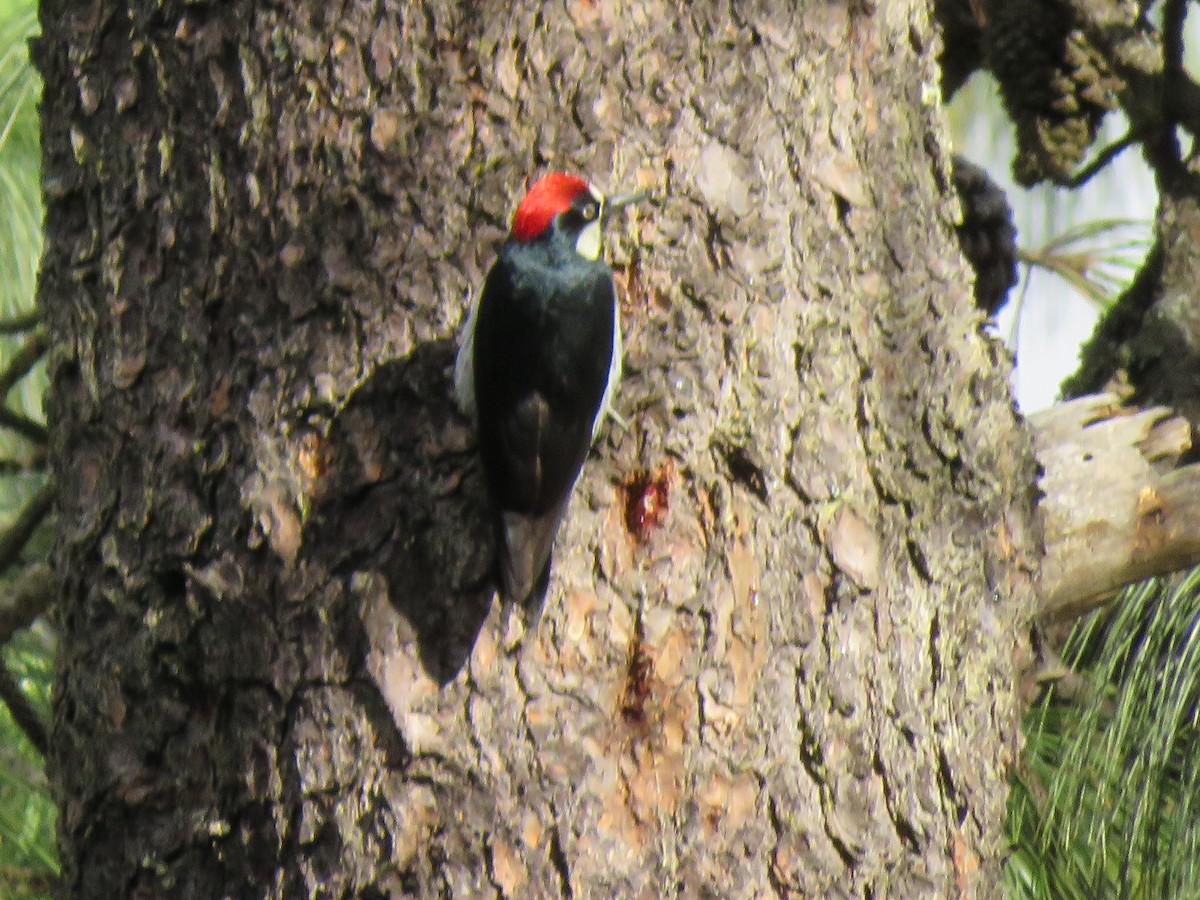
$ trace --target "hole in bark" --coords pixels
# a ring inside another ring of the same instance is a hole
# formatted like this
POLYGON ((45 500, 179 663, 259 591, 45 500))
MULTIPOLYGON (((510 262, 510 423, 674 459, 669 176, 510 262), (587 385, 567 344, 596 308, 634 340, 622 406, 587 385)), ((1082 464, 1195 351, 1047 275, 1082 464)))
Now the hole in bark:
POLYGON ((961 826, 966 816, 967 809, 961 795, 954 782, 952 769, 944 750, 938 749, 938 778, 943 796, 954 806, 956 813, 956 824, 961 826))
POLYGON ((743 486, 763 503, 768 503, 768 492, 766 480, 761 466, 753 459, 750 451, 744 447, 729 445, 720 448, 734 482, 743 486))
POLYGON ((834 198, 836 214, 839 222, 843 227, 846 227, 846 221, 850 211, 851 207, 847 200, 835 193, 834 198))
POLYGON ((186 575, 181 569, 170 569, 158 574, 156 580, 164 600, 169 601, 181 598, 187 594, 187 580, 186 575))

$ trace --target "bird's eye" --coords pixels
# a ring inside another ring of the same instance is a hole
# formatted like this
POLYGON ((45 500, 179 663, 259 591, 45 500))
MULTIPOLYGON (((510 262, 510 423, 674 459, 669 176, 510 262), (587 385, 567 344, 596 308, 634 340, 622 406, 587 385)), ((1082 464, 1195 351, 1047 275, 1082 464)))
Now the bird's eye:
POLYGON ((582 211, 582 215, 585 221, 592 221, 598 216, 598 206, 592 202, 583 207, 582 211))

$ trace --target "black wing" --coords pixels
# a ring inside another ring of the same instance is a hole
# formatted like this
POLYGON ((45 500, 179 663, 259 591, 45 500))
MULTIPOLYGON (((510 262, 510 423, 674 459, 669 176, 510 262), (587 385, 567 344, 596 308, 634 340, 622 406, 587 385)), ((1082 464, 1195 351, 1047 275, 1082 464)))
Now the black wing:
POLYGON ((564 272, 502 255, 487 277, 480 303, 474 338, 475 397, 477 402, 480 450, 501 544, 500 568, 506 599, 525 604, 539 588, 544 591, 554 537, 591 442, 593 426, 605 389, 612 355, 615 295, 607 267, 564 272))

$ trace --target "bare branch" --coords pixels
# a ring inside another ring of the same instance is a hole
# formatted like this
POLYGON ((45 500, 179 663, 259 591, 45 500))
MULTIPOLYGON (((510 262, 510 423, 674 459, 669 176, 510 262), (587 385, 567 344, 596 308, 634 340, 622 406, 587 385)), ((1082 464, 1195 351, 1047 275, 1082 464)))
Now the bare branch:
POLYGON ((42 329, 33 333, 18 350, 0 374, 0 427, 6 427, 33 442, 39 444, 45 444, 47 439, 47 431, 45 426, 2 404, 4 399, 21 378, 23 378, 44 354, 49 344, 49 337, 42 329))
POLYGON ((1046 551, 1042 573, 1042 616, 1054 620, 1072 619, 1102 604, 1125 585, 1200 563, 1200 464, 1177 468, 1181 456, 1191 447, 1191 430, 1186 420, 1161 407, 1142 410, 1126 408, 1114 394, 1084 396, 1032 416, 1037 456, 1044 470, 1041 482, 1046 551))
POLYGON ((47 753, 48 741, 46 725, 19 687, 6 665, 0 662, 0 698, 8 707, 14 721, 21 729, 31 743, 44 757, 47 753))
POLYGON ((1117 156, 1136 142, 1137 138, 1135 132, 1131 130, 1100 152, 1093 160, 1078 171, 1069 179, 1065 182, 1065 186, 1074 189, 1082 186, 1106 167, 1117 156))
POLYGON ((8 365, 0 374, 0 398, 5 397, 12 389, 32 368, 45 353, 49 345, 48 334, 44 331, 38 330, 30 335, 10 360, 8 365))
POLYGON ((45 444, 47 440, 47 430, 45 426, 5 406, 0 405, 0 427, 8 428, 36 444, 45 444))
POLYGON ((1186 0, 1165 0, 1163 15, 1163 45, 1164 67, 1171 74, 1183 73, 1184 43, 1183 33, 1187 9, 1186 0))
MULTIPOLYGON (((1169 122, 1180 124, 1194 136, 1200 135, 1200 94, 1195 83, 1184 68, 1184 31, 1187 9, 1187 0, 1166 0, 1163 9, 1162 39, 1163 47, 1163 83, 1160 93, 1163 111, 1169 122)), ((1163 148, 1171 153, 1171 162, 1179 162, 1179 148, 1176 139, 1160 141, 1163 148)))
POLYGON ((10 335, 22 333, 33 329, 40 323, 40 313, 35 310, 4 320, 0 320, 0 335, 10 335))
POLYGON ((16 580, 9 595, 0 600, 0 645, 6 644, 18 630, 28 627, 39 615, 43 614, 54 599, 56 580, 49 565, 40 563, 31 566, 16 580))
POLYGON ((44 452, 34 452, 30 457, 22 459, 0 458, 0 476, 24 475, 39 472, 44 472, 47 467, 47 461, 44 452))
POLYGON ((47 481, 33 496, 7 531, 0 538, 0 574, 8 569, 17 559, 35 530, 52 508, 55 495, 55 488, 52 482, 47 481))

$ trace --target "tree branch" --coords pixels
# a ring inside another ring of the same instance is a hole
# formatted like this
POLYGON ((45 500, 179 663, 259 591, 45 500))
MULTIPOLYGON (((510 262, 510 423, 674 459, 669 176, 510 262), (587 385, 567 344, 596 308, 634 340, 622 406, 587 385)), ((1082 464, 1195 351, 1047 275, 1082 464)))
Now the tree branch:
POLYGON ((0 458, 0 476, 24 475, 39 472, 44 472, 48 466, 44 452, 39 451, 32 454, 29 458, 21 459, 0 458))
POLYGON ((52 508, 55 495, 55 488, 52 482, 48 481, 33 495, 6 533, 0 536, 0 574, 8 569, 16 560, 38 526, 52 508))
POLYGON ((1189 422, 1162 406, 1141 410, 1124 407, 1116 395, 1098 394, 1063 403, 1031 417, 1037 455, 1044 471, 1040 482, 1046 550, 1041 579, 1042 617, 1052 620, 1071 620, 1101 605, 1126 584, 1200 564, 1200 464, 1177 467, 1182 456, 1192 446, 1189 422))
POLYGON ((36 444, 45 444, 47 440, 47 430, 45 426, 5 406, 0 405, 0 427, 8 428, 36 444))
POLYGON ((1086 164, 1069 179, 1065 182, 1064 186, 1074 189, 1081 187, 1102 170, 1117 156, 1136 142, 1137 138, 1134 131, 1130 131, 1100 152, 1091 162, 1086 164))
POLYGON ((1163 15, 1163 48, 1164 68, 1170 73, 1182 73, 1184 54, 1184 30, 1187 8, 1186 0, 1165 0, 1163 15))
POLYGON ((21 314, 5 320, 0 320, 0 335, 12 335, 28 331, 36 327, 40 321, 40 314, 36 309, 27 313, 21 314))
POLYGON ((0 600, 0 645, 6 644, 17 631, 27 627, 40 615, 44 613, 54 598, 56 581, 50 566, 40 562, 28 568, 15 582, 9 595, 0 600))
POLYGON ((7 666, 0 662, 0 698, 8 707, 14 721, 43 757, 47 755, 48 741, 46 725, 20 688, 7 666))
POLYGON ((4 398, 12 389, 32 368, 44 354, 49 344, 49 339, 46 331, 38 330, 30 335, 10 360, 8 365, 0 374, 0 399, 4 398))
POLYGON ((39 444, 46 444, 47 432, 45 426, 3 405, 4 399, 20 379, 24 377, 44 354, 49 344, 48 335, 42 329, 33 333, 18 350, 0 374, 0 427, 6 427, 33 442, 39 444))

